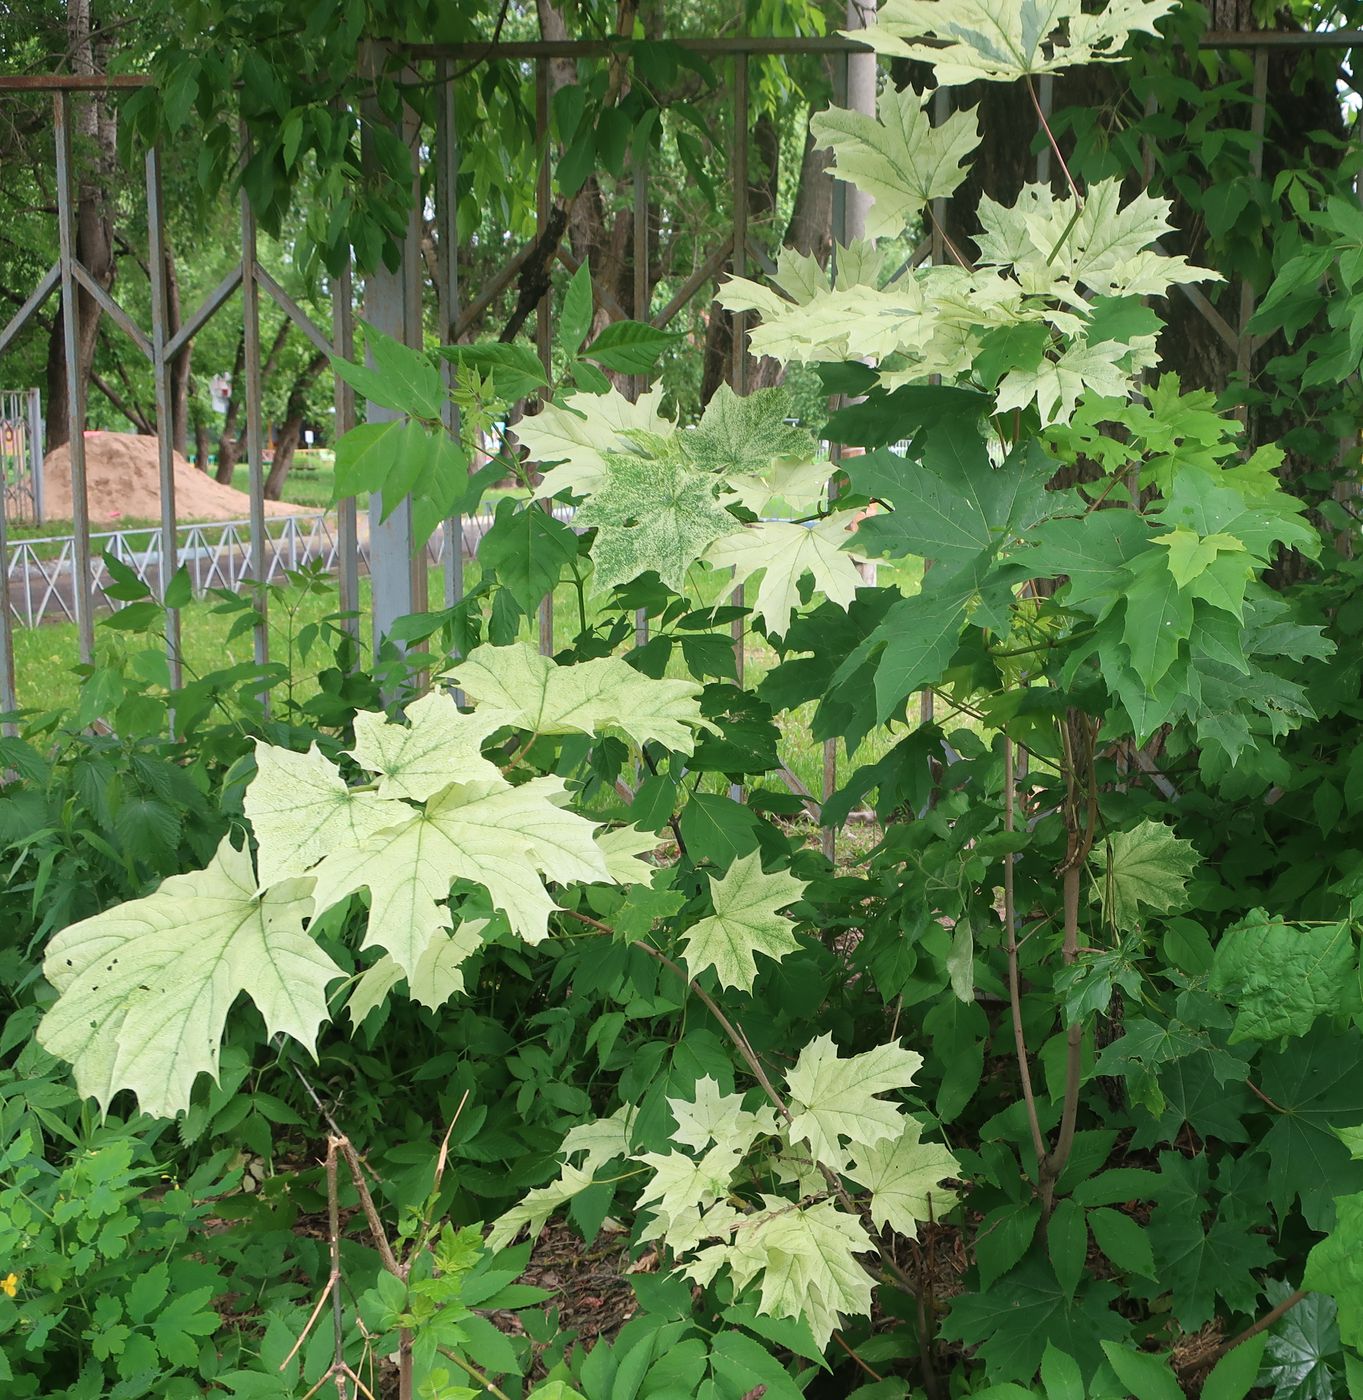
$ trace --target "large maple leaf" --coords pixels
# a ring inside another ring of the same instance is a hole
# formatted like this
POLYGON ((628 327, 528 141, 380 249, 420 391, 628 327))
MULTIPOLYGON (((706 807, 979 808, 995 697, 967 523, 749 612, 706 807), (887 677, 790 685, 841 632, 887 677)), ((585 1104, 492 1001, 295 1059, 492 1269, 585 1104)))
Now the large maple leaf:
POLYGON ((561 780, 543 776, 517 787, 491 783, 452 784, 398 826, 391 827, 354 846, 340 848, 327 856, 315 870, 317 906, 324 910, 362 887, 370 890, 370 913, 363 946, 381 946, 412 979, 431 940, 449 929, 452 915, 444 903, 456 878, 480 883, 520 936, 533 943, 547 936, 547 918, 555 906, 542 880, 611 882, 604 856, 593 839, 594 824, 564 807, 568 797, 561 780))
POLYGON ((203 870, 167 878, 154 893, 77 923, 60 932, 48 946, 43 972, 60 995, 39 1026, 38 1039, 49 1052, 71 1062, 79 1089, 106 1108, 119 1089, 132 1089, 145 1112, 168 1117, 188 1108, 194 1084, 201 1072, 216 1076, 222 1036, 229 1008, 245 992, 264 1018, 267 1035, 288 1034, 311 1051, 320 1025, 328 1016, 325 988, 344 973, 303 928, 313 908, 310 880, 286 880, 260 894, 250 855, 225 838, 211 863, 203 870))
POLYGON ((597 585, 604 590, 632 580, 652 570, 675 592, 685 592, 687 570, 699 559, 709 542, 734 529, 736 519, 715 500, 720 481, 711 471, 696 469, 675 450, 662 450, 655 456, 611 454, 604 482, 577 513, 577 524, 597 527, 598 535, 592 550, 597 585))
POLYGON ((758 851, 737 859, 720 878, 711 877, 711 894, 715 912, 686 931, 684 957, 693 975, 713 965, 721 984, 750 990, 757 976, 756 952, 777 961, 797 948, 792 921, 777 912, 800 898, 806 886, 785 871, 763 872, 758 851))
POLYGON ((694 751, 694 730, 708 726, 699 709, 700 685, 684 679, 651 679, 617 657, 603 657, 560 666, 526 642, 505 646, 482 645, 452 667, 444 679, 461 687, 477 704, 476 718, 489 731, 506 725, 536 734, 619 733, 639 745, 653 741, 688 756, 694 751))
POLYGON ((1117 59, 1132 32, 1156 33, 1154 22, 1175 8, 1176 0, 1112 0, 1095 14, 1084 11, 1083 0, 885 0, 878 12, 876 24, 847 35, 890 56, 916 60, 931 66, 939 84, 957 85, 979 80, 1010 82, 1025 76, 1053 72, 1072 66, 1117 59), (911 42, 931 38, 935 43, 911 42))

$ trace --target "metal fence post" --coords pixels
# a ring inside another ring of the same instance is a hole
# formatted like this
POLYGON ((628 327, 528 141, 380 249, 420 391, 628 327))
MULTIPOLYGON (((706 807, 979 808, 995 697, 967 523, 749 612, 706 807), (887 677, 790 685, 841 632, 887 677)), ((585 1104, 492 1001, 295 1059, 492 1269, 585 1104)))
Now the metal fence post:
POLYGON ((81 660, 88 664, 94 661, 93 605, 91 587, 90 529, 84 445, 85 413, 84 385, 79 372, 79 347, 80 319, 75 272, 76 239, 69 108, 66 94, 59 90, 54 96, 54 117, 63 329, 68 405, 69 452, 72 487, 72 521, 74 541, 73 592, 81 660))
MULTIPOLYGON (((260 331, 259 286, 256 274, 257 251, 255 217, 244 187, 240 199, 242 255, 242 299, 250 508, 251 566, 249 575, 259 586, 255 602, 261 618, 253 630, 254 654, 257 665, 265 666, 269 658, 268 621, 268 596, 263 586, 269 572, 266 560, 267 540, 264 511, 264 487, 263 394, 260 331)), ((248 137, 243 123, 242 140, 243 160, 249 153, 248 137)), ((261 700, 268 712, 268 689, 261 692, 261 700)))
MULTIPOLYGON (((158 447, 160 501, 160 559, 158 592, 163 603, 177 564, 174 441, 170 378, 173 366, 166 356, 167 295, 166 274, 166 254, 161 175, 158 150, 154 145, 146 152, 145 165, 148 222, 148 263, 151 297, 153 366, 158 447)), ((182 683, 181 638, 181 616, 179 608, 166 608, 166 643, 171 689, 179 689, 182 683)))
MULTIPOLYGON (((376 657, 398 619, 425 610, 427 589, 427 555, 416 548, 410 499, 397 502, 385 521, 381 492, 371 495, 369 507, 370 559, 373 611, 373 644, 376 657)), ((381 266, 365 276, 364 304, 367 321, 378 330, 412 349, 422 349, 421 292, 417 271, 420 258, 420 218, 422 200, 416 154, 418 132, 415 115, 406 108, 400 134, 410 153, 411 193, 399 267, 394 273, 381 266)), ((390 124, 373 98, 366 100, 366 119, 362 139, 362 160, 366 170, 373 174, 379 161, 369 134, 377 124, 390 124)), ((383 49, 377 44, 367 44, 362 60, 370 75, 377 77, 382 67, 383 49)), ((368 422, 389 422, 404 415, 370 402, 367 406, 368 422)))
MULTIPOLYGON (((441 60, 437 68, 440 80, 436 140, 436 204, 441 281, 440 342, 453 343, 459 314, 457 217, 459 155, 455 85, 449 60, 441 60)), ((463 561, 464 527, 462 518, 456 514, 444 521, 445 552, 444 565, 444 605, 450 609, 464 597, 464 574, 463 561)), ((441 411, 446 430, 457 440, 460 429, 459 410, 448 398, 441 411)), ((441 369, 447 391, 453 388, 457 369, 452 361, 444 360, 441 369)))

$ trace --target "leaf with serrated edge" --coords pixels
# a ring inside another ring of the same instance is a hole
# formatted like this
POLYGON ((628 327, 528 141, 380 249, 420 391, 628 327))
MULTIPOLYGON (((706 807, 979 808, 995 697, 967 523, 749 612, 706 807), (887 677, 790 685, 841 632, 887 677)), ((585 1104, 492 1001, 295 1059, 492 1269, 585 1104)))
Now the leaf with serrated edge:
POLYGON ((1165 824, 1148 819, 1129 831, 1113 833, 1089 858, 1097 895, 1103 906, 1104 914, 1118 929, 1133 930, 1140 927, 1142 907, 1165 913, 1183 908, 1185 882, 1201 859, 1190 842, 1175 836, 1165 824))
POLYGON ((809 527, 781 522, 758 522, 712 542, 705 551, 705 561, 717 568, 733 567, 735 587, 760 570, 762 576, 752 608, 772 635, 784 635, 799 601, 798 581, 806 574, 812 575, 816 599, 825 598, 846 610, 863 582, 851 557, 842 548, 848 541, 849 515, 833 515, 809 527))
POLYGON ((632 401, 614 389, 603 395, 580 393, 567 396, 561 404, 547 404, 539 414, 524 418, 515 426, 518 439, 527 448, 531 462, 560 464, 547 471, 533 493, 539 497, 550 497, 566 490, 582 496, 599 488, 606 476, 606 451, 630 451, 628 432, 641 431, 663 436, 676 431, 675 424, 661 415, 662 387, 656 387, 632 401))
POLYGON ((612 880, 619 885, 647 884, 652 878, 658 867, 639 857, 656 852, 660 840, 656 833, 641 830, 631 825, 607 831, 598 831, 595 837, 596 843, 604 858, 607 870, 612 880))
POLYGON ((855 1256, 875 1249, 860 1221, 827 1200, 802 1208, 776 1197, 763 1197, 764 1214, 756 1218, 744 1217, 734 1231, 732 1245, 717 1245, 701 1251, 686 1271, 694 1277, 712 1276, 718 1265, 727 1264, 740 1290, 762 1276, 759 1311, 773 1316, 800 1318, 807 1322, 820 1348, 826 1347, 843 1314, 868 1315, 871 1307, 872 1280, 855 1256))
POLYGON ((920 61, 931 67, 938 83, 950 86, 981 80, 1010 82, 1024 76, 1054 72, 1076 65, 1119 60, 1128 37, 1134 32, 1155 33, 1154 22, 1175 8, 1175 0, 1112 0, 1095 14, 1085 13, 1082 0, 886 0, 879 8, 876 24, 847 35, 890 56, 920 61))
POLYGON ((674 592, 685 593, 688 569, 699 559, 710 542, 734 529, 734 517, 717 503, 716 492, 721 480, 708 470, 699 470, 674 449, 653 457, 622 453, 610 455, 605 479, 577 512, 575 524, 598 529, 592 549, 595 587, 606 590, 653 570, 674 592))
POLYGON ((722 1143, 745 1153, 757 1137, 777 1132, 777 1121, 773 1110, 765 1105, 754 1111, 744 1110, 742 1094, 720 1094, 718 1082, 708 1075, 695 1082, 692 1101, 668 1097, 667 1104, 678 1126, 671 1136, 673 1141, 696 1151, 703 1151, 712 1142, 722 1143))
POLYGON ((302 927, 313 908, 310 879, 285 881, 260 896, 250 855, 224 839, 211 863, 203 870, 167 878, 155 892, 67 927, 49 943, 43 971, 60 995, 39 1026, 38 1039, 48 1052, 72 1063, 80 1093, 94 1097, 105 1110, 119 1089, 132 1089, 145 1112, 166 1117, 187 1109, 199 1073, 217 1074, 220 1045, 229 1008, 244 991, 262 1014, 267 1035, 288 1034, 311 1051, 320 1025, 328 1016, 325 989, 344 973, 302 927))
POLYGON ((356 844, 380 829, 405 821, 412 813, 405 805, 370 792, 351 792, 338 771, 313 744, 304 755, 258 741, 256 745, 257 774, 246 790, 243 808, 258 842, 257 872, 263 888, 303 874, 337 844, 356 844))
POLYGON ((543 776, 515 788, 490 784, 453 784, 432 799, 406 823, 327 856, 317 868, 315 897, 320 911, 363 887, 371 890, 370 912, 363 947, 383 946, 412 977, 431 940, 450 927, 450 910, 442 904, 454 879, 481 883, 517 933, 531 944, 547 936, 547 918, 555 906, 537 873, 554 882, 612 882, 605 860, 593 839, 594 824, 562 807, 568 796, 560 779, 543 776))
POLYGON ((922 1124, 909 1117, 899 1138, 857 1148, 847 1174, 851 1179, 871 1191, 870 1214, 875 1224, 908 1236, 916 1235, 919 1222, 940 1220, 955 1201, 954 1193, 941 1186, 942 1179, 959 1174, 959 1163, 943 1145, 921 1142, 922 1124))
POLYGON ((481 755, 481 745, 496 726, 487 716, 462 714, 448 695, 433 692, 413 702, 407 709, 407 725, 391 721, 381 712, 360 712, 354 720, 355 742, 351 754, 365 770, 379 775, 379 795, 424 801, 453 782, 469 783, 499 779, 499 769, 481 755))
POLYGON ((893 1042, 845 1059, 839 1057, 829 1033, 807 1044, 786 1079, 792 1116, 789 1129, 792 1142, 807 1142, 817 1161, 839 1171, 846 1169, 852 1155, 840 1140, 844 1137, 861 1149, 902 1133, 905 1114, 899 1105, 879 1099, 877 1095, 910 1086, 923 1058, 893 1042))
POLYGON ((931 94, 887 87, 878 98, 876 117, 834 107, 811 118, 810 129, 817 145, 832 150, 836 175, 874 199, 865 230, 870 237, 899 236, 933 199, 949 197, 968 174, 962 163, 979 144, 980 137, 974 109, 954 112, 934 128, 927 115, 931 94))
POLYGON ((767 874, 762 870, 759 852, 755 851, 735 860, 721 878, 709 877, 714 913, 685 932, 684 958, 693 976, 713 965, 721 984, 750 990, 757 976, 756 951, 776 961, 799 947, 792 933, 794 923, 776 912, 800 898, 806 886, 784 871, 767 874))
POLYGON ((537 734, 620 734, 638 745, 654 741, 688 757, 694 750, 693 730, 712 727, 702 718, 699 705, 701 686, 689 680, 649 678, 618 657, 602 657, 560 666, 527 642, 500 647, 483 644, 454 665, 443 679, 462 688, 476 703, 479 722, 489 731, 506 725, 537 734))
POLYGON ((684 457, 693 468, 727 478, 766 470, 775 460, 784 457, 807 459, 814 451, 815 443, 809 431, 784 422, 791 408, 789 392, 782 388, 761 389, 747 395, 738 395, 727 385, 721 385, 709 402, 698 426, 677 438, 684 457))
POLYGON ((524 1227, 533 1240, 549 1217, 592 1184, 592 1172, 565 1164, 557 1180, 547 1185, 530 1191, 515 1205, 495 1221, 486 1238, 487 1251, 494 1253, 509 1246, 524 1227))
MULTIPOLYGON (((461 922, 450 935, 438 934, 430 941, 407 985, 410 999, 435 1010, 466 989, 461 965, 482 946, 481 932, 488 925, 485 919, 461 922)), ((346 1006, 354 1024, 359 1025, 373 1008, 381 1004, 390 992, 407 975, 391 955, 386 954, 361 975, 346 1006)))

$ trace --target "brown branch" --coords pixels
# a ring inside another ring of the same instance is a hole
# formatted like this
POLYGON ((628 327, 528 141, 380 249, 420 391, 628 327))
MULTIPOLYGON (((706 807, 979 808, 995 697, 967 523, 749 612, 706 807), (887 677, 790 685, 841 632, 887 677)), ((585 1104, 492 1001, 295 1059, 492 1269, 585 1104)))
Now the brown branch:
POLYGON ((567 215, 563 208, 555 205, 549 212, 545 229, 531 249, 520 271, 518 300, 511 316, 498 338, 500 343, 509 343, 514 340, 527 319, 552 288, 549 271, 568 223, 567 215))

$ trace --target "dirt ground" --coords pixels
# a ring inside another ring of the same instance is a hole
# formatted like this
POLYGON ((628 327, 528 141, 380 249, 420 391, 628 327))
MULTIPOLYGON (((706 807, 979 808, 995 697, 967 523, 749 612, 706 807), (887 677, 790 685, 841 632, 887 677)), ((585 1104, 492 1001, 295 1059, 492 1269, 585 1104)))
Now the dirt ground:
MULTIPOLYGON (((120 520, 154 520, 160 515, 160 483, 157 438, 110 432, 86 432, 85 439, 87 493, 91 523, 95 526, 117 526, 120 520)), ((203 474, 178 453, 174 460, 176 517, 181 521, 219 521, 249 518, 250 496, 203 474)), ((53 521, 68 521, 73 517, 69 446, 63 445, 47 455, 44 465, 43 518, 53 521)), ((265 510, 268 515, 288 515, 301 508, 267 500, 265 510)))

